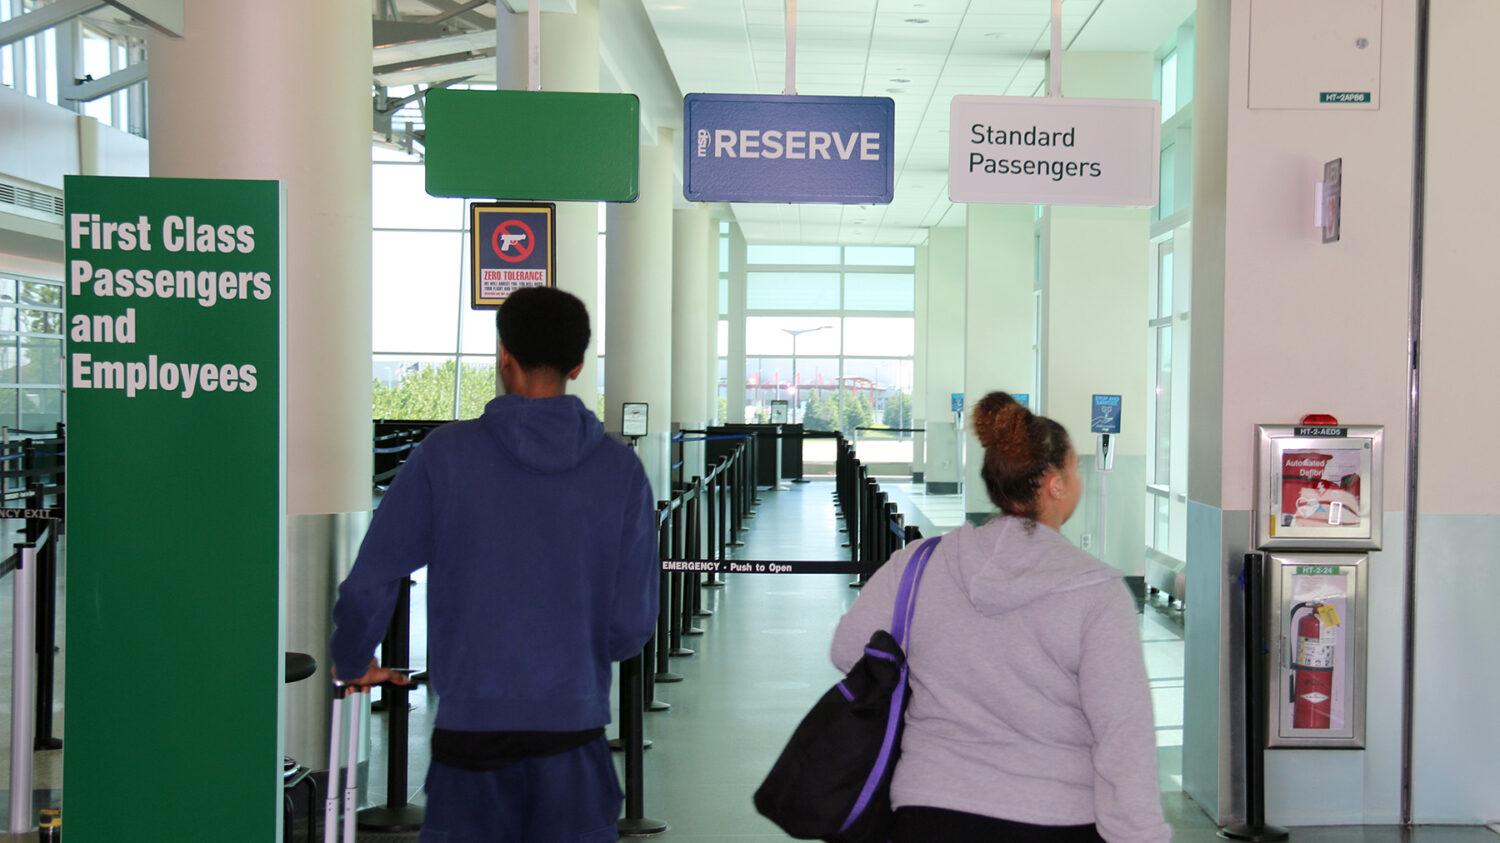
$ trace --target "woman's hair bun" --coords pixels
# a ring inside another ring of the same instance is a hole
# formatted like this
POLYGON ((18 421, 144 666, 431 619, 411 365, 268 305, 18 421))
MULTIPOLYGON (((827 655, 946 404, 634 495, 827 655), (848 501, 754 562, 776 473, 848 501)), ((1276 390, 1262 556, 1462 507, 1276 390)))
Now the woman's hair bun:
POLYGON ((1010 460, 1025 460, 1030 456, 1031 440, 1028 431, 1033 414, 1006 392, 996 391, 986 395, 974 409, 974 430, 984 449, 1010 460))

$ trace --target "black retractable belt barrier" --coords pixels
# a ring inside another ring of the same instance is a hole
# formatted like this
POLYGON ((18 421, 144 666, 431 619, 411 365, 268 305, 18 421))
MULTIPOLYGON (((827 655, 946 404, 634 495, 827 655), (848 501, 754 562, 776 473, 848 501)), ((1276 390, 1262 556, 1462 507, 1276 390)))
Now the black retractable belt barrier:
MULTIPOLYGON (((62 740, 53 735, 54 719, 57 604, 57 556, 58 530, 54 530, 46 544, 38 548, 35 584, 35 616, 36 690, 33 702, 35 722, 33 747, 37 752, 63 748, 62 740)), ((28 438, 22 442, 22 474, 31 479, 27 486, 27 507, 47 508, 47 486, 39 475, 49 470, 54 473, 52 479, 58 499, 57 508, 62 509, 64 479, 59 467, 63 456, 63 427, 58 425, 58 436, 47 459, 52 465, 44 466, 35 440, 28 438)), ((42 519, 28 518, 22 531, 27 543, 37 543, 49 523, 42 519)))
POLYGON ((1267 694, 1264 684, 1267 641, 1265 631, 1264 575, 1266 564, 1265 553, 1249 553, 1244 556, 1243 599, 1243 620, 1245 632, 1245 685, 1246 703, 1245 742, 1246 822, 1242 825, 1229 826, 1220 830, 1219 836, 1225 839, 1260 842, 1288 840, 1290 835, 1286 829, 1265 825, 1265 783, 1264 754, 1266 742, 1267 694))
POLYGON ((642 657, 637 656, 621 663, 620 704, 620 739, 625 755, 625 815, 617 823, 617 832, 623 836, 649 836, 667 831, 668 823, 644 817, 644 769, 643 674, 645 670, 642 657))
MULTIPOLYGON (((670 636, 671 646, 670 656, 674 658, 691 657, 695 652, 684 646, 682 638, 690 624, 690 619, 685 617, 683 611, 684 573, 675 571, 671 576, 670 636)), ((682 526, 682 512, 680 500, 674 500, 670 513, 671 558, 680 558, 683 545, 682 526)))
MULTIPOLYGON (((693 477, 688 512, 690 558, 695 561, 702 561, 707 558, 704 548, 703 514, 705 489, 701 477, 693 477)), ((702 599, 703 575, 697 571, 690 574, 691 611, 692 617, 709 617, 713 615, 713 611, 704 607, 702 599)))
MULTIPOLYGON (((420 830, 424 816, 424 808, 408 803, 409 706, 407 686, 387 684, 382 686, 382 698, 387 704, 387 801, 385 805, 368 808, 357 813, 359 829, 389 832, 406 832, 420 830)), ((412 581, 409 577, 401 581, 393 614, 382 649, 381 664, 386 667, 406 667, 410 657, 410 596, 412 581)))
MULTIPOLYGON (((673 683, 683 681, 683 676, 671 671, 669 657, 674 641, 671 613, 671 583, 673 575, 664 571, 660 576, 659 609, 656 635, 654 640, 655 656, 655 671, 652 683, 673 683)), ((658 504, 658 533, 660 557, 667 560, 671 553, 669 509, 670 503, 663 501, 658 504)))
MULTIPOLYGON (((712 561, 724 561, 726 544, 724 523, 723 484, 725 458, 719 459, 710 475, 706 505, 707 515, 707 545, 712 561)), ((724 584, 715 571, 710 574, 703 585, 709 588, 721 588, 724 584)))
MULTIPOLYGON (((690 489, 678 489, 674 502, 674 559, 686 559, 692 537, 691 514, 690 507, 692 500, 690 489)), ((682 637, 703 635, 703 630, 693 626, 693 605, 694 575, 685 571, 675 575, 680 586, 674 598, 677 603, 674 608, 682 637)), ((692 651, 688 650, 687 654, 691 655, 692 651)))

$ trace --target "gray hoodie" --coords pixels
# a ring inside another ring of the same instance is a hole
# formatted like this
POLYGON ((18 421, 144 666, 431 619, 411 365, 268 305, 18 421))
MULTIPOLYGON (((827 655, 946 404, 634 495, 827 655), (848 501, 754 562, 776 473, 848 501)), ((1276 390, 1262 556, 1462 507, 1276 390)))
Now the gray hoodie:
MULTIPOLYGON (((966 525, 944 536, 922 578, 908 648, 911 693, 901 754, 892 785, 893 805, 937 807, 1040 825, 1095 824, 1109 843, 1155 843, 1172 837, 1162 815, 1157 778, 1153 712, 1133 601, 1117 572, 1075 547, 1054 530, 1011 517, 997 517, 982 528, 966 525)), ((916 545, 897 554, 875 574, 836 631, 831 655, 836 666, 845 672, 859 659, 872 632, 889 628, 899 578, 916 545)))

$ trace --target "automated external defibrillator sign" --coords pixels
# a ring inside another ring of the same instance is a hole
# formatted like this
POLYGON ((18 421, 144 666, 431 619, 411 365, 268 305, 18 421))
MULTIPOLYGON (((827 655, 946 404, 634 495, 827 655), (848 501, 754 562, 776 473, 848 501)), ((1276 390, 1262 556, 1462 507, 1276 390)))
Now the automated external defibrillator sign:
POLYGON ((894 191, 894 102, 891 98, 690 94, 684 100, 684 196, 691 201, 708 202, 868 204, 889 204, 894 191))
POLYGON ((474 203, 470 205, 471 221, 471 308, 476 309, 496 308, 518 290, 530 287, 550 287, 556 285, 555 205, 548 203, 474 203))

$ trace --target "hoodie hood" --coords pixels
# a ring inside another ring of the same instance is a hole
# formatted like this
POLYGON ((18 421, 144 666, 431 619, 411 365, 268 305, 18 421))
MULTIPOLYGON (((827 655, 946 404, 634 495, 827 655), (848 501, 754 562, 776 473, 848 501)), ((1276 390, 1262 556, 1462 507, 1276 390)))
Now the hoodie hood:
POLYGON ((499 446, 525 468, 535 473, 550 474, 565 472, 577 467, 604 439, 603 427, 595 415, 575 396, 567 395, 552 398, 534 399, 508 395, 495 398, 487 404, 480 422, 499 446))
POLYGON ((987 616, 998 615, 1033 604, 1052 595, 1119 579, 1119 572, 1077 548, 1055 530, 1045 525, 1010 516, 997 516, 982 527, 966 525, 944 537, 942 547, 946 549, 961 587, 977 610, 987 616))

